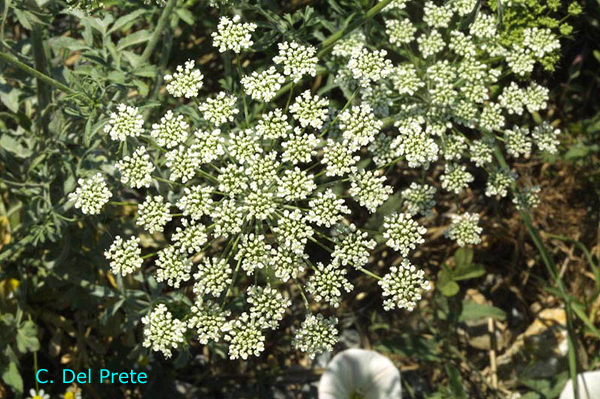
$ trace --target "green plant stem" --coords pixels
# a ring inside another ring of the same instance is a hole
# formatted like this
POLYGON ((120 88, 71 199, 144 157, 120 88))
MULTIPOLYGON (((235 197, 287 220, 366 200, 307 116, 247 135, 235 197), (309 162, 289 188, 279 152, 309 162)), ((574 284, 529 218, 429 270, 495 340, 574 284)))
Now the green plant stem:
MULTIPOLYGON (((32 43, 34 58, 35 69, 44 75, 48 77, 47 62, 43 38, 42 25, 38 23, 34 23, 32 30, 32 43)), ((47 120, 43 120, 41 117, 42 112, 51 102, 51 90, 44 81, 37 77, 37 91, 38 105, 40 116, 40 120, 45 134, 47 134, 47 120)))
POLYGON ((321 50, 317 53, 317 57, 320 58, 329 52, 333 47, 336 42, 355 29, 359 27, 379 13, 385 7, 393 0, 382 0, 366 12, 366 14, 353 23, 348 25, 344 28, 339 30, 327 38, 321 45, 321 50))
POLYGON ((168 0, 167 5, 165 6, 152 35, 145 48, 141 56, 138 60, 135 66, 136 68, 142 66, 148 61, 157 45, 163 30, 167 25, 170 15, 174 8, 177 3, 177 0, 168 0))
POLYGON ((365 274, 370 276, 378 280, 379 280, 383 279, 379 276, 362 267, 358 268, 358 270, 365 274))
POLYGON ((309 302, 306 296, 302 287, 294 277, 293 279, 295 283, 298 288, 301 295, 306 309, 309 310, 309 302))
POLYGON ((14 57, 10 55, 0 51, 0 60, 3 60, 20 70, 37 79, 70 95, 82 98, 91 104, 93 100, 82 94, 77 92, 69 87, 48 76, 33 68, 18 60, 14 57))
MULTIPOLYGON (((519 211, 520 216, 524 223, 537 249, 548 272, 554 281, 565 304, 569 349, 569 354, 568 358, 570 375, 572 381, 574 397, 579 399, 579 386, 577 377, 578 373, 577 356, 577 350, 573 325, 573 313, 571 301, 563 281, 554 262, 542 240, 538 231, 533 224, 529 214, 525 211, 519 211)), ((494 155, 503 168, 508 168, 508 165, 498 145, 494 145, 494 155)), ((513 183, 512 190, 516 190, 516 183, 513 183)))
POLYGON ((108 203, 109 205, 122 206, 138 206, 138 204, 137 203, 123 202, 109 201, 108 203))
MULTIPOLYGON (((249 126, 248 109, 245 91, 242 95, 244 109, 245 121, 248 128, 249 126)), ((241 60, 239 54, 236 53, 236 64, 238 73, 239 75, 240 81, 240 83, 243 78, 244 77, 241 64, 241 60)))
POLYGON ((284 113, 287 114, 291 101, 293 94, 295 86, 295 85, 292 81, 292 85, 289 94, 288 99, 286 104, 284 113))
POLYGON ((340 111, 326 129, 324 129, 320 136, 321 138, 325 136, 325 135, 332 126, 334 126, 337 121, 339 117, 348 107, 352 102, 359 91, 360 87, 356 89, 355 90, 344 106, 340 111))
POLYGON ((589 263, 595 278, 597 286, 597 292, 600 292, 600 269, 598 265, 594 262, 593 257, 586 246, 578 240, 571 239, 567 237, 550 233, 543 233, 551 239, 555 239, 566 242, 571 243, 580 248, 589 263))

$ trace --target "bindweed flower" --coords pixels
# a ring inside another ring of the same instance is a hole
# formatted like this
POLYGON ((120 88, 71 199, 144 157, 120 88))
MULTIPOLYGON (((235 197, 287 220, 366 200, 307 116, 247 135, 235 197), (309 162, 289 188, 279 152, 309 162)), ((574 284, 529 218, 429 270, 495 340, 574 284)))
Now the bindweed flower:
POLYGON ((81 208, 82 213, 92 215, 100 213, 103 207, 109 200, 112 196, 101 173, 99 173, 88 179, 79 179, 78 182, 79 186, 74 192, 69 194, 68 197, 69 201, 74 202, 74 206, 78 209, 81 208))
POLYGON ((320 399, 358 398, 373 399, 392 399, 401 398, 401 388, 400 373, 397 367, 386 357, 372 350, 354 349, 347 349, 337 354, 328 364, 320 380, 318 390, 320 399))

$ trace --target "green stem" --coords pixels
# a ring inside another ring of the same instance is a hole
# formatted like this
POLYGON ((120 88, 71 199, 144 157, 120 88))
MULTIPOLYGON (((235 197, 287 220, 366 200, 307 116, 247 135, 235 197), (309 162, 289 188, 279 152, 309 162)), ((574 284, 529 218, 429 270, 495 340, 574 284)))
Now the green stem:
POLYGON ((334 119, 328 126, 321 134, 320 136, 321 138, 325 136, 325 135, 332 126, 334 126, 337 121, 339 117, 348 107, 352 102, 359 91, 360 87, 356 89, 355 90, 342 109, 338 113, 334 119))
MULTIPOLYGON (((527 229, 529 234, 538 250, 545 266, 552 279, 555 283, 565 305, 567 320, 567 326, 569 349, 569 357, 568 357, 570 376, 573 382, 573 390, 575 398, 579 398, 579 386, 577 377, 578 373, 577 354, 577 349, 573 324, 573 319, 571 301, 563 281, 555 264, 540 236, 539 232, 533 224, 529 214, 525 211, 519 211, 520 216, 524 223, 527 229)), ((508 168, 508 165, 497 143, 494 147, 494 155, 503 168, 508 168)), ((517 183, 513 183, 512 188, 514 192, 517 183)))
POLYGON ((373 273, 362 267, 358 268, 358 270, 362 272, 367 275, 368 275, 378 280, 379 280, 383 279, 379 276, 373 273))
POLYGON ((301 295, 306 309, 309 310, 309 302, 305 294, 301 284, 299 284, 297 280, 295 278, 293 279, 299 290, 301 295))
POLYGON ((33 68, 18 60, 14 57, 6 53, 0 52, 0 60, 3 60, 31 76, 37 79, 70 95, 82 98, 92 105, 93 100, 82 94, 77 92, 69 87, 48 76, 33 68))
MULTIPOLYGON (((32 44, 34 56, 34 64, 36 69, 43 75, 48 76, 47 63, 43 38, 42 28, 42 24, 35 23, 32 28, 32 44)), ((45 136, 47 132, 48 117, 42 118, 42 112, 51 102, 51 90, 44 81, 37 77, 37 96, 41 127, 44 131, 45 136)))
POLYGON ((146 255, 145 255, 140 258, 142 259, 147 259, 157 255, 157 253, 151 253, 146 255))
POLYGON ((136 203, 127 202, 123 202, 109 201, 108 203, 109 205, 122 206, 138 206, 138 204, 136 203))
MULTIPOLYGON (((243 101, 245 120, 247 128, 249 126, 248 109, 245 92, 243 92, 242 97, 243 101)), ((243 78, 244 77, 241 64, 241 60, 239 54, 236 53, 236 64, 240 80, 240 83, 243 78)))
POLYGON ((141 56, 138 60, 135 66, 136 68, 146 63, 149 59, 158 43, 163 30, 167 25, 169 17, 175 6, 178 0, 169 0, 163 11, 160 17, 152 35, 145 48, 141 56))
POLYGON ((317 57, 321 58, 331 50, 336 42, 355 29, 359 27, 379 13, 385 7, 393 0, 382 0, 370 9, 367 12, 364 16, 353 23, 339 30, 326 39, 321 45, 321 50, 317 53, 317 57))
POLYGON ((295 86, 293 82, 292 81, 292 85, 289 94, 288 99, 286 104, 284 113, 287 114, 291 101, 293 94, 295 86))

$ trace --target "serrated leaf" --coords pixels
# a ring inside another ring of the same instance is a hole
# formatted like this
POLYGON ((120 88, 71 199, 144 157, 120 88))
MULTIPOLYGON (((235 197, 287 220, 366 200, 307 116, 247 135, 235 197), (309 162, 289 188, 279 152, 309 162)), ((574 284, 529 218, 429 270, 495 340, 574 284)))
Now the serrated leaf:
POLYGON ((22 353, 31 352, 39 350, 40 346, 39 341, 37 337, 37 327, 33 321, 28 320, 18 329, 16 338, 17 346, 18 350, 22 353))
POLYGON ((484 318, 490 317, 497 320, 505 320, 507 314, 502 310, 493 306, 484 304, 480 304, 470 300, 466 300, 462 302, 462 310, 458 320, 461 322, 469 320, 478 320, 484 318))

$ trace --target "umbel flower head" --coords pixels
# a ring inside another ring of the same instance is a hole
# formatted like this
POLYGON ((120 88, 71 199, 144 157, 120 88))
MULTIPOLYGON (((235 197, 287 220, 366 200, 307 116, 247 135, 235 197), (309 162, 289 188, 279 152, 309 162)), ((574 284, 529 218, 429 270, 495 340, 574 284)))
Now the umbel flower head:
POLYGON ((141 256, 140 239, 137 237, 132 236, 127 241, 123 240, 120 236, 116 236, 115 239, 108 250, 103 254, 110 262, 112 274, 125 276, 134 272, 140 269, 143 263, 143 260, 141 256))
POLYGON ((164 79, 167 84, 166 88, 169 93, 175 97, 193 98, 198 96, 199 91, 203 85, 203 75, 198 69, 194 69, 195 65, 195 61, 189 59, 184 65, 180 65, 175 69, 178 71, 171 75, 172 74, 165 75, 164 79))
POLYGON ((212 35, 214 41, 214 45, 221 53, 231 49, 235 53, 240 53, 242 49, 247 49, 251 47, 253 43, 251 33, 255 31, 257 25, 253 23, 240 23, 241 17, 237 15, 230 19, 226 16, 222 16, 217 27, 217 32, 213 32, 212 35))
POLYGON ((79 179, 78 181, 79 187, 77 187, 76 191, 68 195, 69 201, 74 202, 75 208, 81 208, 81 211, 85 214, 99 214, 104 206, 112 196, 112 194, 109 190, 101 173, 99 173, 88 179, 79 179))
POLYGON ((116 112, 111 113, 109 122, 104 127, 104 132, 109 134, 112 140, 119 141, 125 141, 127 137, 137 137, 145 131, 143 127, 144 121, 142 116, 139 112, 137 107, 128 106, 125 104, 119 104, 116 112))
MULTIPOLYGON (((252 58, 276 54, 257 70, 236 55, 251 47, 255 25, 241 22, 241 17, 222 17, 212 39, 220 52, 233 51, 239 81, 223 80, 226 90, 190 102, 200 88, 195 66, 184 65, 168 83, 168 93, 179 98, 152 126, 149 135, 124 133, 117 176, 131 189, 141 189, 137 217, 138 230, 156 235, 165 245, 144 259, 151 272, 172 291, 192 287, 193 305, 177 304, 184 327, 193 329, 201 343, 224 341, 231 359, 259 356, 284 318, 293 324, 293 346, 312 357, 335 346, 338 334, 335 313, 353 287, 353 276, 362 273, 379 280, 385 310, 409 312, 430 287, 425 271, 404 258, 418 253, 430 224, 435 223, 437 190, 465 205, 464 195, 484 194, 475 180, 487 175, 474 171, 483 167, 490 177, 485 190, 491 196, 512 196, 519 209, 528 210, 539 202, 535 189, 520 189, 518 178, 495 164, 503 152, 513 158, 532 156, 537 150, 556 152, 558 131, 546 124, 533 129, 523 124, 527 112, 540 112, 548 102, 548 90, 535 83, 511 82, 511 76, 538 66, 537 54, 555 51, 556 43, 546 32, 529 32, 527 41, 509 49, 498 41, 495 17, 482 10, 471 24, 464 23, 477 5, 475 0, 460 0, 443 5, 428 1, 422 21, 407 18, 403 0, 392 2, 382 15, 391 52, 410 55, 397 62, 375 46, 371 32, 358 31, 333 44, 331 58, 317 61, 315 47, 298 41, 281 42, 274 50, 253 54, 252 58), (401 262, 386 270, 379 269, 374 250, 386 246, 401 262), (302 80, 315 75, 318 62, 330 69, 331 80, 320 87, 302 80), (365 228, 371 214, 383 223, 365 228), (306 305, 301 319, 296 314, 300 300, 306 305)), ((482 231, 477 213, 464 213, 453 216, 445 236, 461 246, 480 243, 482 231)), ((106 250, 116 273, 139 270, 139 247, 130 239, 106 250)), ((173 339, 162 346, 169 350, 181 342, 173 339)), ((160 335, 147 322, 148 336, 160 335)), ((122 126, 137 126, 137 115, 129 125, 124 117, 122 126)), ((166 309, 156 313, 173 320, 166 309)))
POLYGON ((279 54, 273 58, 273 62, 282 65, 284 69, 284 75, 291 77, 294 83, 296 83, 306 75, 316 76, 316 67, 318 60, 315 55, 317 51, 315 47, 302 45, 296 42, 284 42, 278 44, 279 50, 279 54))
POLYGON ((161 351, 166 358, 172 357, 172 349, 175 349, 184 342, 184 335, 187 330, 186 323, 174 318, 167 308, 164 304, 158 304, 149 315, 143 317, 141 322, 145 325, 143 346, 152 348, 153 351, 161 351))

